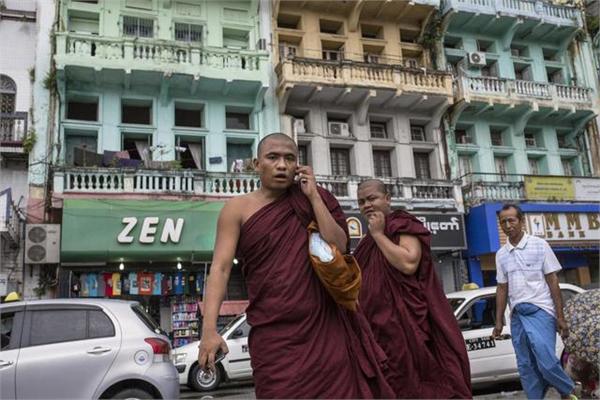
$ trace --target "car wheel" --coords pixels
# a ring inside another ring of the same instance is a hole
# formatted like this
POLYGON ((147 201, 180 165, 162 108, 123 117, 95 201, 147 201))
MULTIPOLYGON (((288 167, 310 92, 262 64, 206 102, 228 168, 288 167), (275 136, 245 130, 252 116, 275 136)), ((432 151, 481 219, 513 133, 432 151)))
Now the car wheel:
POLYGON ((218 387, 221 382, 223 375, 222 369, 219 364, 216 366, 215 371, 203 371, 197 363, 192 370, 190 376, 190 383, 194 390, 202 392, 203 391, 209 391, 214 390, 218 387))
POLYGON ((110 398, 115 399, 154 399, 153 395, 149 393, 142 389, 136 388, 128 388, 130 389, 125 389, 118 392, 110 398))

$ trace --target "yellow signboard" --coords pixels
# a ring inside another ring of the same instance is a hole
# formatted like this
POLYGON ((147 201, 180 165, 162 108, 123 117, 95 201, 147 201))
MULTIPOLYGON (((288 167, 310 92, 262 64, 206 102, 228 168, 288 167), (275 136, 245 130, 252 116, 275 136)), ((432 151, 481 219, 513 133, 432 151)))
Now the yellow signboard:
POLYGON ((573 182, 571 178, 561 177, 526 176, 524 180, 525 192, 525 196, 527 200, 543 200, 547 201, 560 200, 575 200, 575 192, 573 182))

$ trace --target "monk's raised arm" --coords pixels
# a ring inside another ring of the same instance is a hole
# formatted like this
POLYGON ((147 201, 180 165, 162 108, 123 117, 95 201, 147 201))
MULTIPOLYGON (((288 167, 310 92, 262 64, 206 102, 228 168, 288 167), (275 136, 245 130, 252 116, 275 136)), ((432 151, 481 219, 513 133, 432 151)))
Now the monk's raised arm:
POLYGON ((418 238, 412 235, 400 235, 399 243, 397 244, 393 243, 388 237, 383 234, 376 235, 373 235, 373 238, 390 264, 403 273, 408 275, 412 275, 416 272, 421 260, 421 244, 418 238))
POLYGON ((321 197, 317 194, 315 197, 310 199, 313 210, 320 233, 323 238, 326 242, 334 244, 339 249, 342 254, 345 254, 347 250, 347 237, 345 232, 338 224, 333 217, 321 197))
POLYGON ((227 346, 217 332, 217 320, 219 312, 226 290, 240 233, 241 223, 241 216, 238 199, 232 199, 224 206, 218 218, 216 240, 213 257, 204 300, 204 313, 202 331, 202 337, 199 354, 199 363, 204 370, 207 365, 214 368, 214 360, 215 354, 219 349, 227 353, 227 346))

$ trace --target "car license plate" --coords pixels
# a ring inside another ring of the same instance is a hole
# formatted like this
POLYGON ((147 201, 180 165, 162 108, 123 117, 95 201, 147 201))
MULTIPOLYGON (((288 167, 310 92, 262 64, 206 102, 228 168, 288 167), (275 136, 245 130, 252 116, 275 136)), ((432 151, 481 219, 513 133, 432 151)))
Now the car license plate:
POLYGON ((496 347, 495 340, 491 337, 482 337, 478 338, 468 339, 465 340, 467 351, 473 351, 485 349, 492 348, 496 347))

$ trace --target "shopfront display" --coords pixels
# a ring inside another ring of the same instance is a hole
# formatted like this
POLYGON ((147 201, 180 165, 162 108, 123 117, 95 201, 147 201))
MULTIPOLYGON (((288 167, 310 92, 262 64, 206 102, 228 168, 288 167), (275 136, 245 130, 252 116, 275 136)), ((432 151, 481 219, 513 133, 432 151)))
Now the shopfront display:
MULTIPOLYGON (((573 203, 521 203, 520 205, 524 213, 524 227, 528 233, 546 240, 551 246, 563 268, 559 275, 561 281, 574 284, 586 288, 598 284, 598 252, 600 248, 600 208, 599 204, 573 203)), ((485 203, 470 209, 467 219, 467 234, 469 242, 468 259, 470 280, 481 286, 492 286, 496 284, 495 252, 506 243, 506 238, 499 224, 497 215, 502 206, 502 203, 485 203)), ((551 181, 536 184, 550 185, 551 181)))

